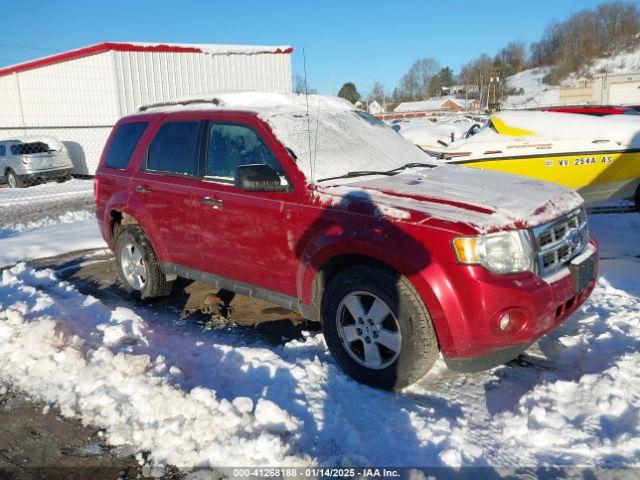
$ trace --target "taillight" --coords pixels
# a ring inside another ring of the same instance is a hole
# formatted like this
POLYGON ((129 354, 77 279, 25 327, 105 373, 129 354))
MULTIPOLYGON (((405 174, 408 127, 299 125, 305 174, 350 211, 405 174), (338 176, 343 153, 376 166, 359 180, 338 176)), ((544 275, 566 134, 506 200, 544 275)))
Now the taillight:
POLYGON ((100 180, 98 176, 94 177, 93 190, 94 188, 94 200, 96 204, 98 203, 98 199, 100 191, 100 180))

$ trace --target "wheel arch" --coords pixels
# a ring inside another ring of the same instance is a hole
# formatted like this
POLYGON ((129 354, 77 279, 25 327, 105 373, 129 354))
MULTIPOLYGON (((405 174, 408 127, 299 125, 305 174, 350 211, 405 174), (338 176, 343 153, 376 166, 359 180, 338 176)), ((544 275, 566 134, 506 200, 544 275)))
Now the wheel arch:
POLYGON ((119 231, 126 225, 138 225, 142 230, 147 238, 159 260, 162 261, 167 258, 168 253, 164 245, 157 234, 152 223, 140 219, 143 218, 135 215, 128 209, 120 205, 113 205, 106 209, 105 215, 109 226, 109 230, 111 237, 111 242, 115 247, 115 239, 119 231))
MULTIPOLYGON (((326 286, 333 276, 343 269, 360 265, 378 266, 396 273, 405 277, 421 299, 432 321, 440 346, 448 346, 452 341, 452 334, 443 307, 429 282, 420 273, 412 273, 402 268, 402 264, 393 262, 393 257, 386 256, 381 253, 371 252, 344 251, 324 258, 313 267, 307 268, 307 273, 310 277, 309 286, 303 293, 307 293, 304 301, 310 305, 313 316, 312 320, 320 321, 322 300, 326 286)), ((446 275, 436 266, 435 271, 431 272, 430 279, 434 276, 439 279, 437 283, 441 283, 446 275)))

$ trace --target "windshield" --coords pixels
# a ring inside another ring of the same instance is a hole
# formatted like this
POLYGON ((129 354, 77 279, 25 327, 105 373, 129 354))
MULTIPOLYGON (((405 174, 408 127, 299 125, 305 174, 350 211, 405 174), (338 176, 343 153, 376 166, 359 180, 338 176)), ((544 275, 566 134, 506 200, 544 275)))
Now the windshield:
MULTIPOLYGON (((386 171, 398 168, 410 163, 421 163, 436 164, 432 158, 383 123, 364 113, 351 110, 336 111, 319 109, 310 104, 310 114, 309 123, 306 115, 287 113, 271 115, 266 119, 281 142, 295 153, 298 167, 310 181, 342 176, 355 171, 386 171), (311 159, 314 159, 314 172, 312 177, 311 170, 311 159)), ((339 181, 358 181, 357 178, 339 181)))

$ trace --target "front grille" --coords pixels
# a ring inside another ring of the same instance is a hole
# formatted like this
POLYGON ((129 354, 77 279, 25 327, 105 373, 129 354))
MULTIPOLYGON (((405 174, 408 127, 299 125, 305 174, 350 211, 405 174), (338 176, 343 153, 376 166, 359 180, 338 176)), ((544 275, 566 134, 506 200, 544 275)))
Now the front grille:
POLYGON ((585 209, 582 207, 570 213, 553 221, 533 229, 536 249, 538 270, 539 276, 543 277, 552 273, 560 268, 581 252, 588 245, 588 230, 585 209))

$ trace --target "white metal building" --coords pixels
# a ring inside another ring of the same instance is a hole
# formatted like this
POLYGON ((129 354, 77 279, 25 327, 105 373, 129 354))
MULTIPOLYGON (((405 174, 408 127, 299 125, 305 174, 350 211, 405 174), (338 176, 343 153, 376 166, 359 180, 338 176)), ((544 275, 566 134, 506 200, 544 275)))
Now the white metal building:
POLYGON ((610 74, 594 75, 593 86, 593 99, 596 104, 609 104, 613 105, 634 104, 640 104, 640 73, 623 73, 621 74, 610 74))
POLYGON ((120 117, 133 112, 142 104, 167 100, 184 95, 201 93, 215 89, 243 89, 285 92, 291 92, 291 46, 182 45, 170 44, 103 43, 0 69, 0 140, 27 135, 51 135, 63 141, 71 154, 77 174, 93 174, 111 128, 120 117))

